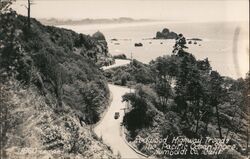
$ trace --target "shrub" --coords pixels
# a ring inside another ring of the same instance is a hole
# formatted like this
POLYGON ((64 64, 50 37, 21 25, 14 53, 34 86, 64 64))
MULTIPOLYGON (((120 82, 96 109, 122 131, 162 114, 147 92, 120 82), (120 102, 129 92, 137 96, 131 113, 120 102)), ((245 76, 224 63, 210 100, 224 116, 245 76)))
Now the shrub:
POLYGON ((114 55, 113 58, 116 59, 127 59, 126 55, 124 54, 120 54, 118 55, 114 55))

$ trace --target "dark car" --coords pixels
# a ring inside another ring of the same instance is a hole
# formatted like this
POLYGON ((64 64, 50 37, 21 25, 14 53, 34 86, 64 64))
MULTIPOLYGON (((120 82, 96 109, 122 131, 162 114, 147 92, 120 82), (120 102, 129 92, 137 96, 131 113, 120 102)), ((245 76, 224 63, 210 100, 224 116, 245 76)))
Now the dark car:
POLYGON ((118 119, 120 115, 119 112, 115 112, 114 119, 118 119))

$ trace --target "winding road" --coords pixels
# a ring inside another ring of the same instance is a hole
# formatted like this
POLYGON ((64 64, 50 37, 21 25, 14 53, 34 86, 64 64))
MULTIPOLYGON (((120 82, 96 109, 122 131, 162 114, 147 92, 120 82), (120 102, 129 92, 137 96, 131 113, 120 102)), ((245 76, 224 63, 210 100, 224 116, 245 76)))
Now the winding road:
POLYGON ((116 67, 127 65, 131 62, 130 60, 116 59, 115 60, 115 64, 108 66, 103 66, 102 69, 105 70, 110 69, 116 67))
MULTIPOLYGON (((114 153, 114 154, 118 154, 118 151, 121 156, 121 158, 123 158, 130 159, 128 158, 134 159, 141 158, 145 158, 137 153, 126 143, 123 135, 124 135, 122 130, 121 123, 123 119, 124 115, 125 102, 122 102, 122 96, 126 93, 130 92, 130 89, 125 87, 117 86, 110 84, 108 85, 113 98, 113 99, 107 111, 104 116, 101 120, 99 124, 94 128, 94 132, 98 135, 96 136, 102 137, 104 143, 105 143, 111 147, 114 153), (120 116, 118 119, 114 119, 114 116, 115 112, 119 112, 120 116)), ((128 63, 123 63, 126 64, 128 63)))
POLYGON ((109 84, 109 88, 111 92, 113 95, 113 99, 109 108, 105 115, 101 121, 95 128, 94 130, 97 135, 103 139, 104 143, 105 143, 111 147, 114 153, 114 154, 118 154, 118 152, 119 152, 122 158, 134 158, 132 159, 140 158, 144 158, 144 157, 138 154, 126 144, 123 137, 123 133, 120 125, 123 119, 124 113, 125 103, 126 102, 122 103, 122 95, 129 92, 129 88, 122 87, 109 84), (120 117, 118 119, 114 119, 114 115, 116 111, 120 113, 120 117))

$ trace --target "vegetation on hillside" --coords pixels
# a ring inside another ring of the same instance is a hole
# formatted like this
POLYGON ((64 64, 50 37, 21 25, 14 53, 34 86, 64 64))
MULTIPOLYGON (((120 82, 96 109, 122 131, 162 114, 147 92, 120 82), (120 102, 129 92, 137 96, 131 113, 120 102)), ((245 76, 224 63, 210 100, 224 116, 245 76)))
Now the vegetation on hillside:
POLYGON ((109 81, 114 83, 115 84, 125 86, 134 86, 139 83, 144 84, 154 83, 154 74, 155 74, 148 66, 148 65, 142 63, 134 59, 130 64, 129 66, 122 66, 110 69, 105 71, 105 75, 109 80, 109 81))
POLYGON ((127 56, 124 54, 117 54, 119 55, 114 55, 113 58, 116 59, 127 59, 127 56))
POLYGON ((100 115, 105 109, 108 103, 109 97, 109 92, 106 81, 99 67, 114 61, 108 53, 107 45, 105 40, 99 40, 94 37, 76 33, 70 30, 62 29, 50 26, 44 26, 34 19, 30 21, 30 27, 27 26, 27 17, 17 15, 13 10, 4 14, 0 14, 0 77, 1 101, 0 99, 1 111, 1 126, 4 130, 1 134, 1 153, 3 148, 7 154, 20 153, 17 149, 28 148, 39 148, 39 150, 58 150, 62 153, 79 154, 83 157, 102 157, 100 156, 112 157, 111 151, 101 143, 97 137, 93 136, 88 126, 99 121, 100 115), (101 151, 96 153, 92 149, 101 151))
MULTIPOLYGON (((125 66, 118 68, 114 68, 105 72, 106 77, 115 84, 122 85, 132 86, 136 89, 134 93, 129 93, 123 96, 124 101, 130 102, 131 106, 125 116, 123 122, 129 132, 127 137, 137 148, 149 155, 154 155, 158 157, 169 156, 169 154, 155 154, 156 150, 163 146, 159 143, 155 148, 150 150, 145 142, 137 142, 137 138, 149 139, 160 138, 164 138, 168 137, 170 141, 174 138, 180 136, 184 136, 190 139, 212 137, 210 138, 230 139, 228 144, 237 146, 232 153, 224 151, 218 155, 201 155, 192 157, 205 158, 239 158, 247 154, 249 141, 248 122, 248 112, 249 98, 247 95, 249 92, 249 75, 244 79, 241 78, 236 80, 222 76, 210 66, 208 59, 198 60, 191 54, 181 48, 176 50, 173 54, 160 57, 152 61, 147 65, 134 60, 130 66, 125 66)), ((191 156, 187 152, 186 157, 191 156)))

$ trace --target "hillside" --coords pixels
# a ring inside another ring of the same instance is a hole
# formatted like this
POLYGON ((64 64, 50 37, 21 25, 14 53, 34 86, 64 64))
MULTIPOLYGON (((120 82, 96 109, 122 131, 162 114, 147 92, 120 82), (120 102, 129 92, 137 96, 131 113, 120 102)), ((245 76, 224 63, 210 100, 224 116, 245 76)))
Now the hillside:
POLYGON ((183 49, 175 53, 159 57, 148 64, 144 64, 135 60, 128 66, 124 66, 105 71, 105 75, 109 80, 115 84, 125 86, 131 86, 135 88, 135 92, 124 95, 122 100, 130 102, 131 106, 127 108, 127 112, 124 117, 123 122, 126 128, 127 139, 136 148, 148 155, 154 158, 196 158, 213 159, 217 158, 222 159, 234 159, 245 158, 249 151, 249 127, 248 118, 249 114, 248 110, 249 100, 249 73, 245 79, 240 78, 236 80, 226 77, 221 76, 218 72, 212 69, 208 59, 199 60, 183 49))
POLYGON ((103 65, 107 65, 113 62, 113 58, 108 53, 107 42, 103 39, 99 39, 98 36, 92 37, 87 35, 79 34, 69 30, 43 25, 34 19, 31 19, 31 27, 27 27, 27 18, 16 14, 15 12, 0 14, 0 84, 1 94, 0 98, 1 112, 1 126, 2 130, 1 139, 1 147, 6 158, 58 158, 63 156, 83 158, 99 158, 103 157, 110 158, 114 157, 110 148, 103 144, 101 139, 97 138, 92 131, 92 125, 99 121, 100 115, 105 109, 109 101, 109 92, 106 81, 99 67, 103 65))

